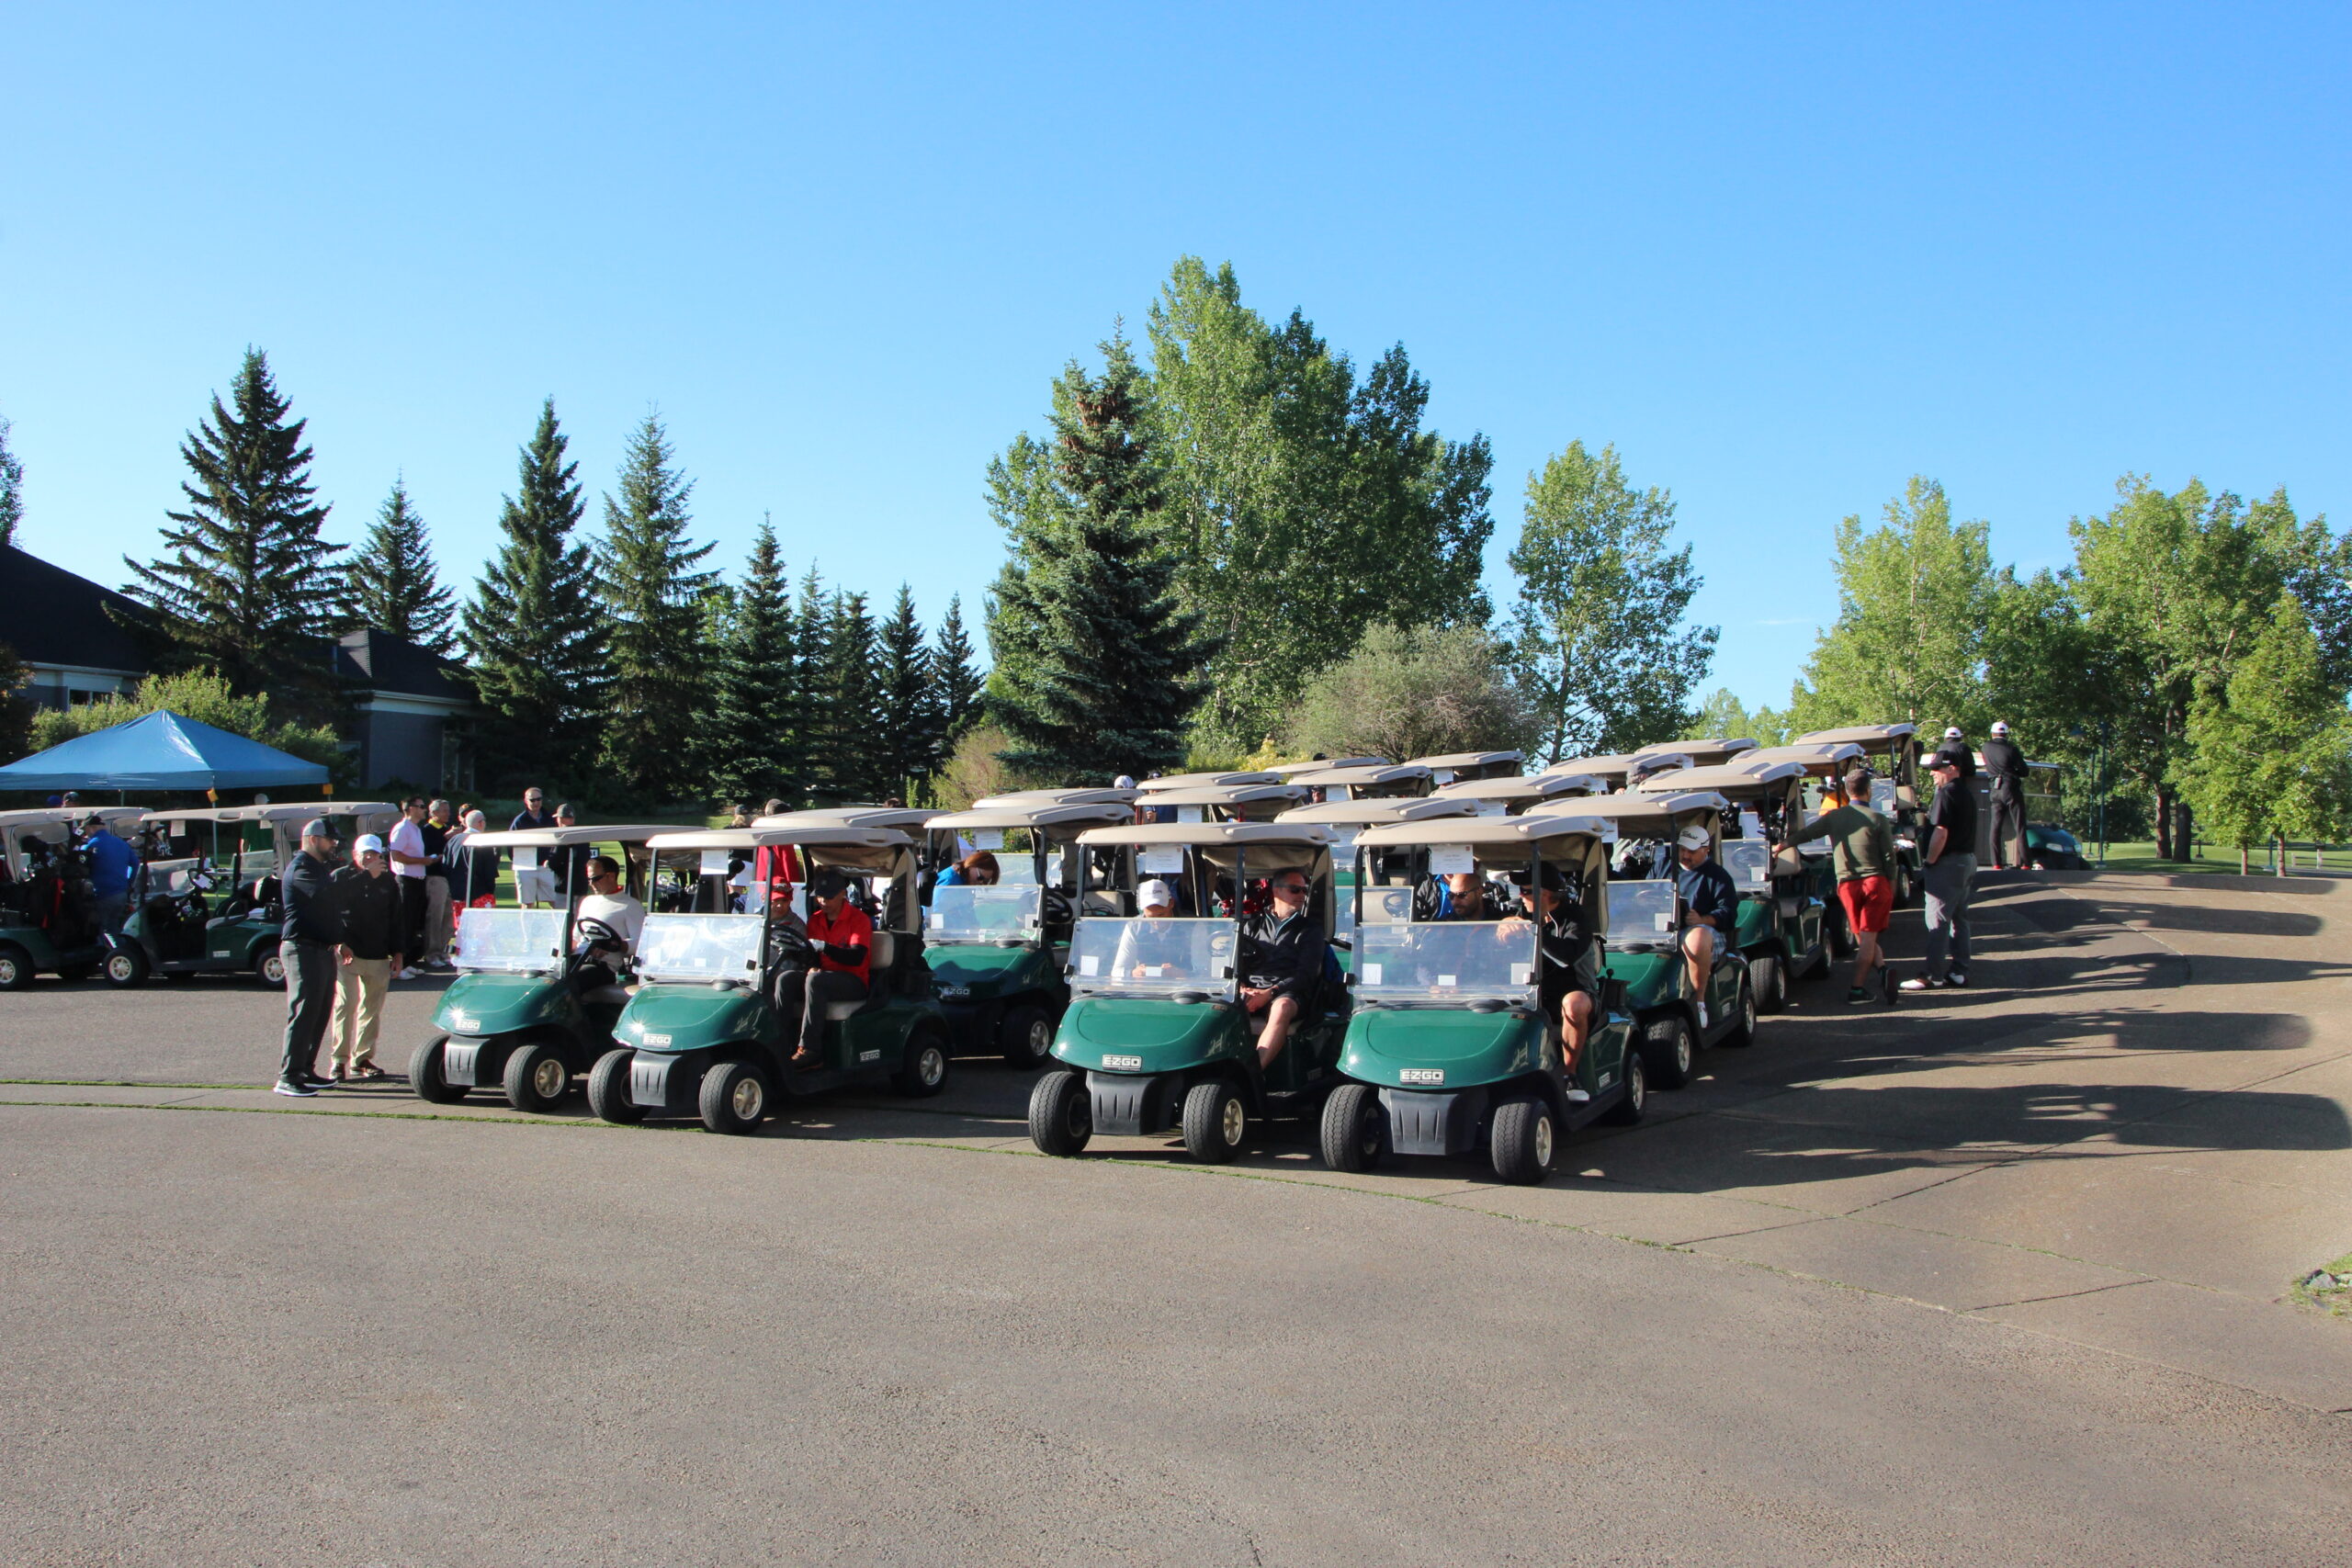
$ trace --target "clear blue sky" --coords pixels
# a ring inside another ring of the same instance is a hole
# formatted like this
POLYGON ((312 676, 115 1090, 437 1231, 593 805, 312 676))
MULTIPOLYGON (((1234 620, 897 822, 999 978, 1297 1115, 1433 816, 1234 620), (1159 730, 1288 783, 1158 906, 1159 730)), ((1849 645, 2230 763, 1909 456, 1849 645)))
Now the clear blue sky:
POLYGON ((1716 676, 1751 702, 1778 701, 1833 602, 1826 552, 1838 516, 1873 513, 1915 470, 1942 479, 1962 515, 1992 521, 1996 558, 2057 563, 2069 515, 2104 509, 2121 472, 2290 495, 2348 522, 2346 70, 2352 15, 2340 6, 1894 8, 1375 6, 506 7, 14 6, 0 73, 0 406, 28 471, 28 547, 111 583, 177 499, 177 444, 250 343, 264 346, 311 431, 335 537, 356 538, 396 473, 404 473, 451 579, 471 578, 542 394, 554 394, 594 495, 608 485, 627 427, 658 405, 694 478, 697 525, 734 568, 763 510, 775 514, 791 562, 885 597, 906 579, 930 620, 956 590, 973 610, 1001 554, 979 500, 986 458, 1040 416, 1049 376, 1147 303, 1179 254, 1234 262, 1249 301, 1272 315, 1297 305, 1360 364, 1399 340, 1432 383, 1435 426, 1494 442, 1498 598, 1526 473, 1572 438, 1617 445, 1636 480, 1669 487, 1708 584, 1698 608, 1724 629, 1716 676))

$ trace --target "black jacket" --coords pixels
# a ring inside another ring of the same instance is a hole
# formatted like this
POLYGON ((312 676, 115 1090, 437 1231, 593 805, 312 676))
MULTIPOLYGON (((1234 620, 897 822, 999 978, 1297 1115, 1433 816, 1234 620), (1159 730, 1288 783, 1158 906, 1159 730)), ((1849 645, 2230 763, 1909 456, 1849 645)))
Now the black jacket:
POLYGON ((332 945, 342 939, 333 880, 335 868, 302 851, 291 856, 280 875, 281 941, 332 945))
POLYGON ((1984 769, 1989 778, 1993 798, 2011 802, 2021 800, 2027 762, 2021 750, 2008 739, 1996 738, 1988 739, 1981 749, 1984 769))
POLYGON ((1964 739, 1945 739, 1938 747, 1933 755, 1939 758, 1949 756, 1957 761, 1962 777, 1972 777, 1978 772, 1975 752, 1964 739))
POLYGON ((404 945, 404 908, 398 877, 390 874, 374 877, 355 867, 346 867, 334 875, 333 896, 340 925, 340 942, 350 947, 355 957, 374 960, 387 959, 404 945))
POLYGON ((1303 911, 1286 920, 1271 908, 1241 922, 1238 975, 1250 987, 1271 987, 1305 1001, 1306 995, 1321 978, 1328 944, 1322 928, 1303 911))

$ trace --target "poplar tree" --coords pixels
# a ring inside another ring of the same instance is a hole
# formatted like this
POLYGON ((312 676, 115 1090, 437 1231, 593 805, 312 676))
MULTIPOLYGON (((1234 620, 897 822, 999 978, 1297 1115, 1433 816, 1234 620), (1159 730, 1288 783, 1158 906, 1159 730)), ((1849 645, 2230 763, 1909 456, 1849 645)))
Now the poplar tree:
POLYGON ((573 537, 585 508, 551 397, 545 401, 531 441, 520 450, 517 494, 503 498, 499 524, 503 541, 482 572, 463 615, 463 639, 481 700, 493 716, 485 739, 495 763, 512 777, 539 781, 557 772, 582 774, 606 682, 605 616, 599 606, 588 546, 573 537))
POLYGON ((23 470, 21 462, 10 448, 8 439, 12 427, 7 418, 0 417, 0 547, 13 547, 22 517, 22 494, 23 470))
POLYGON ((980 716, 983 682, 974 664, 974 650, 961 615, 959 595, 953 595, 938 629, 936 648, 932 654, 933 681, 943 761, 964 734, 980 716))
POLYGON ((605 498, 605 536, 600 566, 611 615, 612 684, 603 733, 605 765, 629 791, 665 800, 700 793, 693 766, 697 716, 708 705, 708 654, 703 641, 700 597, 716 574, 695 570, 715 546, 693 546, 686 538, 692 482, 683 478, 659 417, 649 413, 628 440, 618 479, 618 494, 605 498))
POLYGON ((909 587, 902 582, 891 613, 877 630, 876 686, 879 710, 874 773, 887 794, 894 794, 931 776, 942 759, 940 714, 933 677, 932 654, 909 587))
POLYGON ((134 577, 125 591, 154 611, 154 620, 182 663, 214 667, 241 692, 290 688, 322 696, 334 680, 324 643, 343 629, 346 615, 340 555, 344 547, 325 542, 320 531, 330 508, 316 502, 303 420, 293 419, 261 350, 247 348, 226 407, 216 393, 208 417, 180 448, 193 477, 181 484, 189 510, 171 513, 162 538, 168 553, 145 565, 123 558, 134 577))
POLYGON ((780 797, 796 804, 803 795, 799 750, 799 694, 796 622, 791 594, 772 523, 763 520, 735 597, 735 614, 717 680, 717 698, 710 729, 713 780, 721 794, 745 799, 780 797))
POLYGON ((351 569, 351 607, 356 617, 364 624, 444 655, 448 652, 454 639, 455 598, 441 583, 424 521, 414 509, 401 479, 396 479, 351 569))
POLYGON ((999 655, 990 704, 1013 741, 1004 759, 1012 766, 1066 783, 1100 783, 1120 773, 1166 772, 1184 757, 1183 726, 1204 692, 1200 671, 1210 651, 1196 614, 1180 608, 1174 586, 1178 562, 1161 531, 1165 483, 1142 379, 1127 342, 1121 335, 1103 344, 1104 371, 1091 378, 1072 361, 1055 386, 1051 453, 1028 515, 1012 520, 1012 556, 999 577, 991 607, 990 639, 999 655))

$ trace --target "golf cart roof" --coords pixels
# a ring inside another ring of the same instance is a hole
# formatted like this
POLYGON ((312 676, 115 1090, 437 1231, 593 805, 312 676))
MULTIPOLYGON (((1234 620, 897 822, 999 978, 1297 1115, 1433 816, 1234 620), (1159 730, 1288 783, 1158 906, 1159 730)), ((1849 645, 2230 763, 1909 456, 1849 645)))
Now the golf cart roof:
POLYGON ((1758 749, 1758 742, 1751 738, 1667 740, 1643 748, 1633 754, 1636 757, 1683 755, 1690 757, 1694 767, 1717 765, 1742 753, 1758 749))
POLYGON ((1471 802, 1485 800, 1546 800, 1580 794, 1596 795, 1606 792, 1606 782, 1596 775, 1578 773, 1546 773, 1461 781, 1440 787, 1430 798, 1471 802))
POLYGON ((95 815, 111 824, 131 818, 142 818, 147 808, 141 807, 42 807, 0 812, 0 828, 17 828, 57 824, 72 825, 81 823, 95 815))
POLYGON ((1295 803, 1306 800, 1307 790, 1296 783, 1268 782, 1221 785, 1203 785, 1154 793, 1145 804, 1151 807, 1174 806, 1234 806, 1284 801, 1295 803))
POLYGON ((1915 734, 1917 727, 1912 723, 1853 726, 1811 732, 1796 737, 1795 743, 1851 743, 1864 746, 1894 740, 1915 734))
POLYGON ((1418 781, 1430 778, 1430 769, 1423 763, 1360 762, 1342 765, 1326 765, 1319 769, 1292 773, 1287 780, 1291 784, 1312 787, 1374 785, 1418 781))
POLYGON ((1302 823, 1159 823, 1112 826, 1092 829, 1081 835, 1079 842, 1088 845, 1161 845, 1207 848, 1258 845, 1327 846, 1332 841, 1330 832, 1319 825, 1302 823))
POLYGON ((787 827, 804 823, 831 826, 874 827, 913 832, 924 829, 932 819, 945 814, 940 807, 897 807, 879 806, 849 806, 841 807, 810 809, 754 818, 753 828, 787 827))
POLYGON ((161 821, 200 821, 217 823, 237 821, 245 807, 206 807, 173 809, 167 808, 144 811, 138 819, 142 825, 161 821))
POLYGON ((969 809, 989 809, 1030 804, 1056 803, 1073 805, 1132 804, 1140 792, 1131 788, 1084 788, 1042 789, 1007 792, 975 800, 969 809))
POLYGON ((1412 764, 1432 770, 1458 770, 1475 767, 1488 767, 1509 763, 1515 764, 1523 761, 1523 752, 1517 750, 1492 750, 1488 751, 1473 751, 1421 757, 1410 760, 1412 764))
POLYGON ((1458 796, 1439 795, 1420 797, 1351 799, 1300 806, 1281 813, 1274 820, 1279 824, 1315 824, 1338 827, 1396 823, 1437 818, 1454 818, 1475 816, 1475 803, 1458 796))
POLYGON ((1393 760, 1385 757, 1363 756, 1340 759, 1319 758, 1309 761, 1271 764, 1269 771, 1287 779, 1299 773, 1333 769, 1389 764, 1393 760))
POLYGON ((1817 769, 1835 769, 1842 764, 1860 760, 1866 754, 1860 746, 1849 742, 1808 744, 1799 743, 1745 753, 1737 761, 1737 766, 1751 767, 1769 762, 1796 762, 1811 771, 1817 769))
POLYGON ((1589 818, 1603 818, 1616 822, 1623 833, 1646 826, 1670 827, 1677 815, 1696 810, 1727 811, 1729 804, 1721 794, 1703 790, 1671 794, 1623 794, 1577 800, 1561 813, 1589 818))
POLYGON ((960 831, 967 829, 1028 829, 1063 831, 1050 836, 1071 836, 1083 828, 1128 822, 1133 815, 1127 806, 1116 802, 1091 804, 1041 801, 976 807, 972 809, 934 816, 928 826, 932 831, 960 831))
POLYGON ((395 803, 315 801, 249 806, 236 809, 236 819, 274 823, 315 818, 390 816, 399 814, 402 808, 395 803))
POLYGON ((1158 794, 1170 790, 1237 784, 1284 783, 1283 775, 1268 772, 1226 771, 1168 775, 1144 780, 1137 787, 1142 794, 1158 794))
POLYGON ((1388 848, 1430 844, 1464 844, 1474 846, 1505 846, 1529 844, 1566 837, 1598 838, 1604 834, 1604 823, 1586 817, 1549 812, 1524 816, 1390 824, 1367 829, 1356 838, 1358 847, 1388 848))
POLYGON ((1751 763, 1747 763, 1679 771, 1644 781, 1637 788, 1639 795, 1648 796, 1695 790, 1712 790, 1732 798, 1744 795, 1780 794, 1786 780, 1805 776, 1804 765, 1796 761, 1751 763))
POLYGON ((752 850, 786 845, 854 849, 911 847, 913 840, 902 832, 888 829, 803 823, 759 828, 672 831, 657 834, 646 841, 653 851, 752 850))
POLYGON ((644 845, 658 836, 680 832, 675 824, 659 825, 635 824, 562 827, 538 829, 486 830, 469 835, 461 847, 479 845, 487 848, 557 848, 602 842, 644 845))

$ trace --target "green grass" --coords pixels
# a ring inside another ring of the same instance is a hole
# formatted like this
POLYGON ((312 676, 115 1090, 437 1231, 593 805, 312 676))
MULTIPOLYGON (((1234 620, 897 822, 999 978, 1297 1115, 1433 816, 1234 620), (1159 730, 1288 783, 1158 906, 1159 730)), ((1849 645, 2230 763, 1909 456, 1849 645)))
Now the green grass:
MULTIPOLYGON (((2352 1284, 2325 1286, 2314 1289, 2309 1282, 2312 1276, 2305 1275, 2297 1279, 2290 1290, 2294 1298, 2340 1317, 2352 1317, 2352 1284)), ((2347 1253, 2326 1265, 2324 1272, 2337 1279, 2352 1278, 2352 1253, 2347 1253)))
MULTIPOLYGON (((2201 845, 2187 862, 2159 859, 2153 841, 2110 841, 2104 869, 2114 872, 2167 874, 2240 874, 2236 851, 2213 845, 2201 845)), ((2352 850, 2337 846, 2323 852, 2324 869, 2334 871, 2352 870, 2352 850)), ((2256 875, 2270 874, 2269 862, 2264 854, 2255 853, 2248 856, 2247 873, 2256 875)), ((2294 852, 2295 871, 2313 870, 2309 849, 2294 852)), ((2082 842, 2086 858, 2096 860, 2095 846, 2086 839, 2082 842)))

